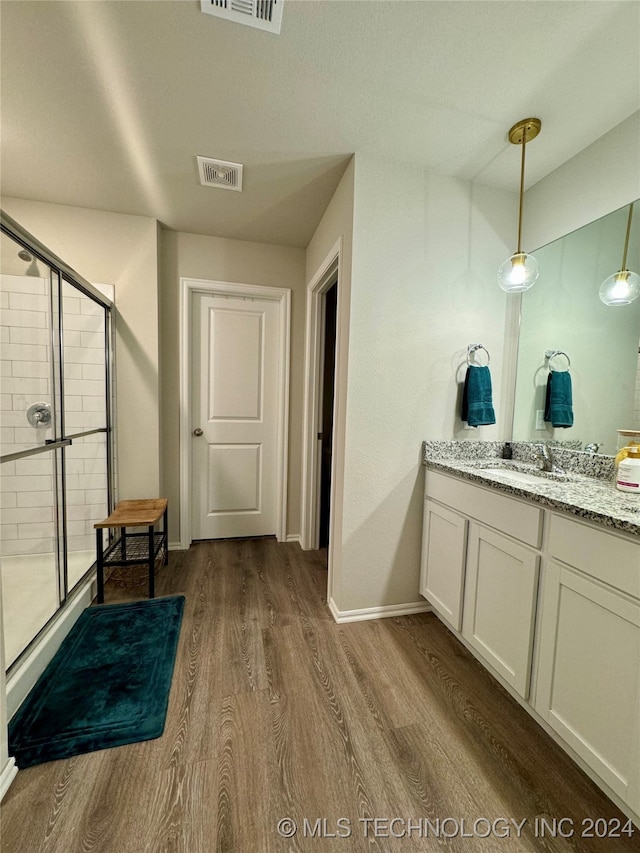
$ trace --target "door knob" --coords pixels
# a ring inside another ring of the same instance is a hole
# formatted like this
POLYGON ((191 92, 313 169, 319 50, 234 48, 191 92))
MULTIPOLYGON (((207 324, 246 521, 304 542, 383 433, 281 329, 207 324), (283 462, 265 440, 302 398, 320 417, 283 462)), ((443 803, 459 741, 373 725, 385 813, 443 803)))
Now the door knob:
POLYGON ((203 431, 201 428, 197 428, 193 430, 193 435, 199 437, 203 435, 203 431))

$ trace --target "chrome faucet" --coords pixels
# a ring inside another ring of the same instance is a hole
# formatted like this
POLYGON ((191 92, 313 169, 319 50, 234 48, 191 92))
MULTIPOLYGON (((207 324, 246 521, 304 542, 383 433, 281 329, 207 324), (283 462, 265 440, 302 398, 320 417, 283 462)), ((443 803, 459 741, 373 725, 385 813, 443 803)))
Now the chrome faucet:
POLYGON ((564 470, 555 463, 551 450, 548 444, 538 444, 535 446, 536 454, 536 462, 539 469, 545 472, 551 472, 559 474, 565 474, 564 470))
POLYGON ((550 448, 547 444, 539 444, 535 446, 536 454, 536 462, 539 469, 543 471, 552 472, 554 463, 550 448))
POLYGON ((584 449, 585 453, 596 454, 601 446, 601 443, 594 442, 586 445, 584 449))

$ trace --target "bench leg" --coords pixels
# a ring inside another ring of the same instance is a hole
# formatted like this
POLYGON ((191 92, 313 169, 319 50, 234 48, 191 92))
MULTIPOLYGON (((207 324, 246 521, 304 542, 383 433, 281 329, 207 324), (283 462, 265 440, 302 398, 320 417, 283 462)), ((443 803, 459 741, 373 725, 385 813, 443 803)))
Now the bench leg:
POLYGON ((164 512, 163 526, 164 534, 164 543, 165 551, 164 566, 168 565, 169 560, 168 551, 168 506, 164 512))
POLYGON ((154 526, 150 524, 149 529, 149 583, 149 598, 155 598, 154 569, 155 560, 154 549, 154 526))
POLYGON ((101 605, 104 601, 104 574, 103 551, 103 533, 102 528, 96 528, 96 542, 97 564, 97 571, 96 575, 97 581, 97 603, 101 605))

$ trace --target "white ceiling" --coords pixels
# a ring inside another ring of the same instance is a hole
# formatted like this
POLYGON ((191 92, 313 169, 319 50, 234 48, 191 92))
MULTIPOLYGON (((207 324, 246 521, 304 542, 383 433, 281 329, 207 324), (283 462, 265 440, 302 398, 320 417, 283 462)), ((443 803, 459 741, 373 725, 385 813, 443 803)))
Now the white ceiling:
POLYGON ((542 178, 640 108, 640 2, 529 0, 486 2, 482 0, 286 0, 280 37, 202 14, 199 0, 117 0, 33 2, 4 0, 1 4, 2 191, 5 195, 154 217, 173 230, 306 247, 354 151, 417 164, 442 172, 517 191, 521 150, 506 141, 512 123, 531 114, 543 119, 542 133, 527 149, 527 186, 542 178), (201 187, 197 179, 196 154, 245 164, 243 193, 201 187))

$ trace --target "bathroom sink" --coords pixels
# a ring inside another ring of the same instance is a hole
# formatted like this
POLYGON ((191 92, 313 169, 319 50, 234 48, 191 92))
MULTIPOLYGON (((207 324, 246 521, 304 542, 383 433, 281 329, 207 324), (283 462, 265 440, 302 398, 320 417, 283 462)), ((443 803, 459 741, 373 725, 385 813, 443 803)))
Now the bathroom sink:
POLYGON ((475 467, 486 473, 499 476, 515 483, 536 484, 546 481, 565 483, 571 480, 570 476, 565 473, 543 471, 528 463, 508 460, 493 460, 495 461, 482 463, 475 467))
POLYGON ((507 468, 499 467, 482 466, 482 470, 488 474, 497 475, 517 483, 539 484, 542 481, 547 478, 542 476, 543 472, 537 473, 528 473, 507 468))

